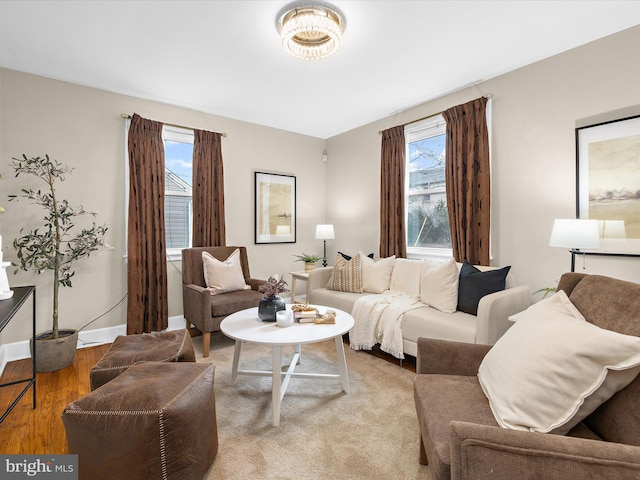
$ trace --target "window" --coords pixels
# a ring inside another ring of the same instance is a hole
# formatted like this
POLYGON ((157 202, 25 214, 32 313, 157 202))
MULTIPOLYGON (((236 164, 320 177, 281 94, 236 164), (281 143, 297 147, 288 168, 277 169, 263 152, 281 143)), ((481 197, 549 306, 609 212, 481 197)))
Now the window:
POLYGON ((193 146, 194 136, 192 130, 164 125, 163 130, 163 136, 165 152, 165 223, 167 255, 171 258, 180 255, 182 249, 190 247, 192 243, 192 186, 193 146))
POLYGON ((414 256, 426 255, 452 256, 451 240, 447 207, 445 167, 445 134, 446 124, 441 114, 405 127, 406 157, 406 165, 405 186, 406 190, 405 201, 407 245, 407 253, 414 256))

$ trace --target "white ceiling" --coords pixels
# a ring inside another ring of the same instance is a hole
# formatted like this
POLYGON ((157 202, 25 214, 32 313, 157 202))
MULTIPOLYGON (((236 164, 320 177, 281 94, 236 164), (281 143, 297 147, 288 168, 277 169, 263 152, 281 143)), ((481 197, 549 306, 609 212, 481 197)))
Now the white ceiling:
POLYGON ((407 1, 335 0, 331 3, 345 14, 347 25, 341 48, 334 56, 319 62, 305 62, 286 55, 281 47, 276 29, 276 14, 290 2, 270 0, 202 1, 0 1, 0 66, 11 69, 185 107, 205 112, 318 137, 327 138, 415 106, 445 94, 504 73, 640 23, 640 1, 407 1))

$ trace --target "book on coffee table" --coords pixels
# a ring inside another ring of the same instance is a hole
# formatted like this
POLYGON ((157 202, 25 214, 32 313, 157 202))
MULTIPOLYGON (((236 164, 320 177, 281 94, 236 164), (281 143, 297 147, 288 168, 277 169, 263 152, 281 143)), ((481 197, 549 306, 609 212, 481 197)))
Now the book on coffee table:
POLYGON ((294 318, 300 323, 313 323, 316 318, 317 318, 318 314, 317 310, 313 310, 309 311, 300 311, 294 312, 294 318))

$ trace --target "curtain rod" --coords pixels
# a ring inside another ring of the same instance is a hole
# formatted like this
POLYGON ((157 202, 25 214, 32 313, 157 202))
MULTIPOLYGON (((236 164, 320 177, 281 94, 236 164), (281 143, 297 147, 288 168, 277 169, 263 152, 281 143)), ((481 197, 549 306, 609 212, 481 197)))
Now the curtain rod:
MULTIPOLYGON (((446 110, 441 111, 412 121, 405 124, 403 125, 410 125, 439 115, 443 114, 446 110)), ((493 98, 493 94, 489 94, 482 96, 484 97, 488 99, 489 99, 493 98)), ((383 131, 378 131, 378 135, 382 135, 383 131)))
MULTIPOLYGON (((191 127, 177 124, 162 122, 164 126, 165 125, 180 128, 195 130, 197 130, 193 127, 191 127)), ((132 117, 131 115, 127 114, 121 114, 121 118, 126 119, 131 119, 132 117)), ((219 134, 223 137, 227 137, 229 135, 226 133, 219 134)))

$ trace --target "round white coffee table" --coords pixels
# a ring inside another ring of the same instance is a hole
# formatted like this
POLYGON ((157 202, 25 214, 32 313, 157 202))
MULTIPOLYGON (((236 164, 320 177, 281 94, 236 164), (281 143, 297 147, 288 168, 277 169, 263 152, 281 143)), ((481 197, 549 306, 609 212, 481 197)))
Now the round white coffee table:
MULTIPOLYGON (((273 425, 278 427, 280 419, 280 406, 291 377, 326 379, 340 378, 344 393, 349 393, 349 382, 342 335, 348 332, 354 325, 354 318, 344 311, 322 306, 314 306, 322 313, 329 309, 336 312, 336 324, 295 323, 289 327, 279 327, 274 323, 260 321, 257 314, 257 307, 240 311, 226 317, 220 324, 221 331, 227 336, 235 340, 235 345, 232 372, 232 379, 234 383, 238 375, 272 376, 273 425), (334 339, 338 363, 339 374, 313 373, 295 373, 295 366, 301 362, 301 345, 334 339), (239 367, 243 343, 267 344, 273 346, 272 371, 243 370, 239 367), (282 347, 286 345, 295 345, 295 353, 286 371, 282 371, 282 347)), ((288 304, 286 309, 292 308, 288 304)))

